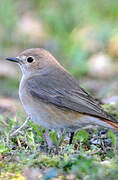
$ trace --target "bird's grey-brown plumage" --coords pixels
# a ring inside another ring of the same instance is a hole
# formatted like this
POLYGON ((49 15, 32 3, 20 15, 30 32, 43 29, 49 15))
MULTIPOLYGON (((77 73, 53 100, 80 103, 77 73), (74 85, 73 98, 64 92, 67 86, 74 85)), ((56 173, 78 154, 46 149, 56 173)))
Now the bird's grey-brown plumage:
POLYGON ((74 129, 83 128, 90 125, 95 125, 107 127, 113 129, 118 129, 118 125, 115 119, 102 109, 98 102, 84 90, 79 86, 78 81, 67 72, 56 60, 51 54, 43 49, 35 48, 37 49, 29 49, 23 52, 16 58, 8 58, 8 59, 19 63, 22 71, 23 75, 20 85, 19 94, 21 101, 28 115, 36 122, 47 128, 68 128, 73 131, 74 129))
POLYGON ((50 70, 50 72, 43 73, 38 76, 38 75, 32 77, 27 80, 26 86, 29 92, 33 97, 34 98, 39 98, 43 99, 46 103, 51 103, 61 108, 65 108, 69 109, 85 114, 87 114, 95 116, 116 122, 114 118, 109 115, 100 107, 99 103, 86 92, 78 85, 78 83, 71 75, 64 71, 57 68, 50 70))

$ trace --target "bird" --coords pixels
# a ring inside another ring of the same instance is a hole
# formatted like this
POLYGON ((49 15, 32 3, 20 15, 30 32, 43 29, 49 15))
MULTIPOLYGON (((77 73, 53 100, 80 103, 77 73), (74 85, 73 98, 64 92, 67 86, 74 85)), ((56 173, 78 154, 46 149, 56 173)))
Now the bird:
MULTIPOLYGON (((19 96, 22 104, 28 116, 32 119, 34 123, 39 124, 45 128, 49 130, 50 129, 55 129, 58 131, 65 129, 68 133, 69 131, 73 137, 74 132, 78 131, 80 129, 86 129, 90 128, 103 127, 114 130, 114 131, 118 131, 118 124, 115 118, 106 112, 100 105, 100 103, 80 86, 78 81, 55 59, 51 53, 46 50, 42 48, 33 48, 22 51, 17 57, 7 57, 6 59, 10 61, 15 62, 20 66, 22 73, 22 77, 20 82, 19 91, 19 96)), ((72 142, 72 138, 70 141, 72 142)))

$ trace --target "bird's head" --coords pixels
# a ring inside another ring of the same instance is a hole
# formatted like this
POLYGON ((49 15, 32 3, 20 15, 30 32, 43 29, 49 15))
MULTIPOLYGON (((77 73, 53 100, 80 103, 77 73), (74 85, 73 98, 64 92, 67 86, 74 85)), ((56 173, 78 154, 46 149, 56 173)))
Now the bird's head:
POLYGON ((39 48, 31 48, 33 49, 28 49, 19 54, 18 56, 14 58, 10 57, 6 58, 7 60, 18 63, 19 64, 23 74, 30 73, 34 73, 39 72, 44 69, 50 69, 52 67, 56 66, 60 66, 60 65, 52 55, 47 51, 43 49, 39 48))

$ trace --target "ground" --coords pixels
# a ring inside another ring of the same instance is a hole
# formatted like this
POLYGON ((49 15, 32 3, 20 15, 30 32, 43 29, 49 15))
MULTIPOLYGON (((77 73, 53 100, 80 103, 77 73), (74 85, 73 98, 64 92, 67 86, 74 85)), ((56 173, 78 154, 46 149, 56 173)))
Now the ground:
MULTIPOLYGON (((57 133, 54 129, 49 133, 54 145, 50 149, 46 142, 44 134, 46 130, 41 127, 34 124, 28 119, 26 123, 26 115, 23 111, 22 107, 19 102, 17 93, 18 89, 18 83, 14 82, 10 83, 4 81, 7 83, 3 83, 3 89, 5 88, 6 84, 12 84, 12 88, 9 87, 9 95, 7 91, 3 91, 4 99, 2 95, 0 106, 1 113, 0 120, 0 172, 0 179, 13 179, 13 180, 17 179, 21 180, 30 179, 32 180, 37 179, 45 180, 52 179, 60 179, 69 180, 83 179, 88 180, 101 179, 117 179, 118 167, 117 137, 112 131, 106 129, 92 130, 87 130, 89 131, 82 130, 75 134, 73 141, 71 145, 69 145, 69 134, 64 131, 60 138, 57 137, 57 133), (11 96, 13 92, 14 96, 11 96)), ((113 115, 118 119, 118 112, 116 108, 112 105, 104 105, 103 108, 113 115)))

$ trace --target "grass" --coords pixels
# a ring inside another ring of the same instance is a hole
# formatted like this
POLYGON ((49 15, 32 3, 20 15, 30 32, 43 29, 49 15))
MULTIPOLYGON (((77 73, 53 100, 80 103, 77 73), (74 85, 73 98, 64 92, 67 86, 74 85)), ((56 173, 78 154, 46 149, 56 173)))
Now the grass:
POLYGON ((17 121, 17 119, 10 118, 4 119, 4 117, 0 115, 0 179, 16 179, 23 180, 29 177, 29 176, 33 178, 34 174, 38 179, 62 179, 66 180, 71 179, 82 179, 91 180, 110 179, 114 180, 117 179, 118 167, 118 154, 116 148, 116 136, 112 131, 108 131, 101 129, 98 131, 92 130, 86 131, 82 130, 77 133, 74 137, 73 142, 70 146, 68 143, 68 134, 64 132, 59 139, 57 136, 57 132, 54 130, 50 131, 50 137, 53 142, 53 148, 50 149, 45 141, 44 134, 46 130, 41 127, 36 125, 29 121, 25 126, 16 133, 14 133, 23 123, 23 118, 22 116, 21 121, 17 121))
MULTIPOLYGON (((118 169, 118 156, 116 140, 117 141, 116 135, 112 131, 108 131, 108 133, 106 129, 95 130, 91 130, 87 131, 83 130, 79 131, 74 137, 71 145, 68 144, 69 140, 69 136, 65 131, 58 139, 58 133, 54 130, 49 131, 49 135, 53 143, 53 147, 49 148, 44 135, 47 130, 40 126, 35 124, 28 120, 27 124, 20 129, 19 129, 25 121, 24 115, 18 113, 17 117, 12 118, 0 115, 0 179, 9 180, 15 180, 16 179, 20 180, 31 179, 46 179, 44 180, 53 179, 72 180, 79 179, 92 180, 96 179, 97 180, 101 179, 103 180, 110 179, 114 180, 117 179, 118 169)), ((6 85, 4 80, 0 79, 1 83, 3 80, 2 87, 4 96, 5 95, 10 93, 16 91, 18 86, 18 82, 13 80, 9 82, 11 83, 6 82, 9 87, 4 91, 6 85), (9 88, 10 92, 6 92, 9 88)), ((118 111, 113 106, 105 105, 104 108, 107 111, 117 119, 118 119, 118 111)))

